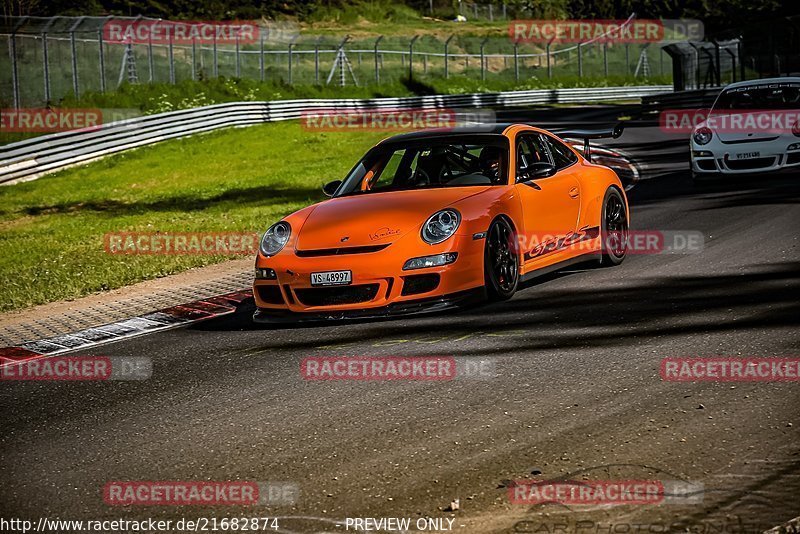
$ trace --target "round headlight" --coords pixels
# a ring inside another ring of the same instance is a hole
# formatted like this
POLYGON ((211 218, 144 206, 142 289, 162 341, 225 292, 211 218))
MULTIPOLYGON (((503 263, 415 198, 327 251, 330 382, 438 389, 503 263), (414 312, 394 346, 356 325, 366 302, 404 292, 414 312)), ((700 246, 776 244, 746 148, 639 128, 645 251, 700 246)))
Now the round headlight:
POLYGON ((288 241, 291 234, 291 227, 286 221, 281 221, 271 226, 265 233, 261 240, 260 249, 261 253, 267 256, 272 256, 281 251, 288 241))
POLYGON ((696 143, 700 145, 708 144, 711 140, 713 135, 712 131, 706 127, 701 127, 693 134, 693 138, 696 143))
POLYGON ((433 214, 422 226, 421 236, 424 241, 429 244, 436 244, 444 241, 454 234, 460 224, 461 218, 460 213, 454 209, 446 209, 433 214))
POLYGON ((797 121, 792 127, 792 134, 797 137, 800 137, 800 121, 797 121))

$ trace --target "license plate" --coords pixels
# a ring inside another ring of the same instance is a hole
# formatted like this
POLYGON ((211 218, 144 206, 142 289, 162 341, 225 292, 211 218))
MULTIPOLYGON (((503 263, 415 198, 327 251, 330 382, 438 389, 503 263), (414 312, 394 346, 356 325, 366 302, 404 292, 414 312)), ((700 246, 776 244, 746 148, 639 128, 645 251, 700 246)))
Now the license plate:
POLYGON ((737 153, 734 158, 738 160, 759 158, 760 156, 760 152, 750 152, 746 153, 737 153))
POLYGON ((311 273, 311 286, 346 285, 352 283, 352 273, 349 269, 345 271, 332 271, 311 273))

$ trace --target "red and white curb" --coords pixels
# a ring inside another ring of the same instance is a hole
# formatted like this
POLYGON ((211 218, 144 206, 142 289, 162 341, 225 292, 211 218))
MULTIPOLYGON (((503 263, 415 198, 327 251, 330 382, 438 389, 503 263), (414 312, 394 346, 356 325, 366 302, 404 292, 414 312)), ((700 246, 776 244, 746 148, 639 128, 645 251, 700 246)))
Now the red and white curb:
POLYGON ((72 333, 24 343, 18 346, 0 348, 0 366, 14 364, 20 362, 87 348, 181 326, 229 314, 236 311, 236 306, 252 295, 251 290, 246 289, 159 310, 120 321, 86 329, 72 333))

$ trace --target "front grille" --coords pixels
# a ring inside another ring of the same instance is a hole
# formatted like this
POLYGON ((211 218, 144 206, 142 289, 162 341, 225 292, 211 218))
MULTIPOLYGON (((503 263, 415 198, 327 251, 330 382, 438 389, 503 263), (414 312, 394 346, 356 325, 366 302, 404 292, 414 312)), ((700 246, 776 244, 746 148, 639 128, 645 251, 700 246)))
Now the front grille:
POLYGON ((340 255, 359 254, 370 253, 380 251, 388 247, 390 244, 382 244, 378 245, 334 248, 323 249, 305 250, 296 250, 295 252, 298 257, 314 257, 340 255))
POLYGON ((278 285, 257 285, 256 290, 261 300, 269 304, 284 304, 284 300, 278 285))
POLYGON ((440 275, 437 273, 433 273, 429 274, 413 275, 404 277, 404 281, 401 295, 404 296, 426 293, 432 291, 438 287, 440 280, 440 275))
POLYGON ((735 160, 727 159, 725 163, 730 170, 750 170, 771 167, 775 162, 775 157, 763 157, 761 158, 757 158, 742 160, 735 160))
POLYGON ((379 284, 365 284, 363 285, 342 286, 332 287, 295 289, 295 294, 298 300, 303 304, 309 306, 326 306, 352 304, 368 302, 374 299, 377 294, 379 288, 379 284))

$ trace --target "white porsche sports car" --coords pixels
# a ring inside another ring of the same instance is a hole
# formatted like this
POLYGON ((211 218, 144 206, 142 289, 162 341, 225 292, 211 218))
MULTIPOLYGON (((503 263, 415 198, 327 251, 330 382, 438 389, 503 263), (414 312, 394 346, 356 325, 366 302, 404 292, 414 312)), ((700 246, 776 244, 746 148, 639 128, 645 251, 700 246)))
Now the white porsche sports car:
POLYGON ((693 129, 690 140, 692 178, 698 180, 723 175, 776 171, 786 168, 794 168, 800 173, 800 77, 784 77, 737 82, 725 87, 717 98, 706 119, 693 129))

